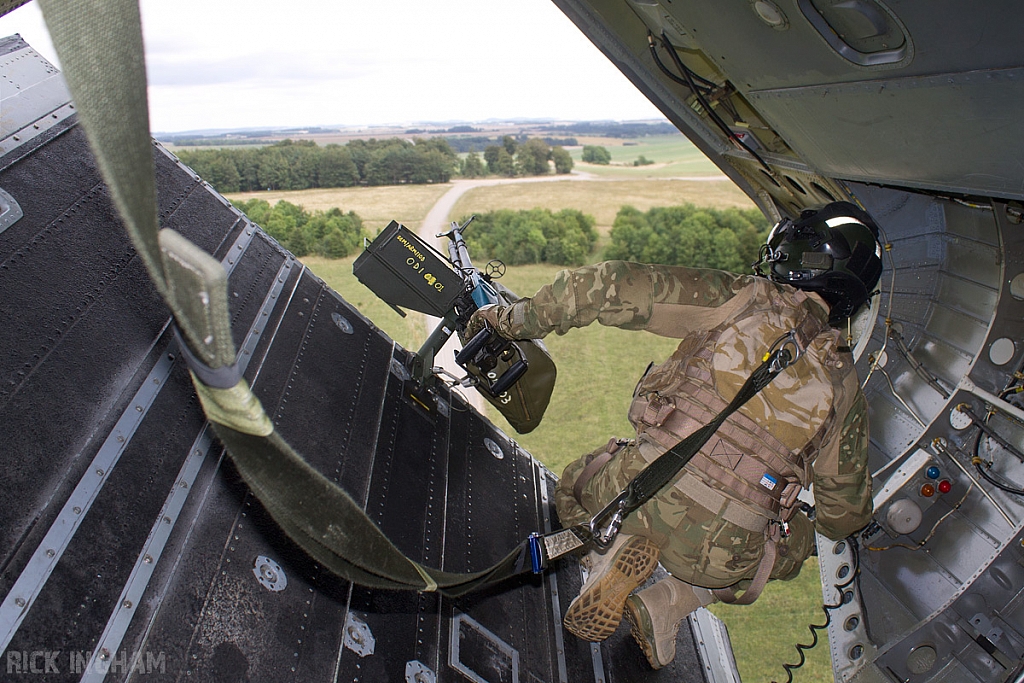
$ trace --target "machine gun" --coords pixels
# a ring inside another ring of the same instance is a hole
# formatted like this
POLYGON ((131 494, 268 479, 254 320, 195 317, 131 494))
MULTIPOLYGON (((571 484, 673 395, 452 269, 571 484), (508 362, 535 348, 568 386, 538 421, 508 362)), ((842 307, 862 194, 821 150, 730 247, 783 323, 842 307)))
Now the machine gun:
POLYGON ((404 317, 403 306, 441 319, 412 360, 409 372, 419 385, 427 388, 436 380, 435 357, 451 336, 457 333, 464 346, 454 360, 469 373, 461 384, 474 387, 499 410, 517 432, 526 434, 539 424, 549 402, 556 376, 555 366, 545 346, 538 340, 508 341, 487 326, 468 339, 466 330, 469 319, 478 308, 490 304, 509 305, 519 297, 495 281, 505 273, 505 264, 491 260, 482 271, 473 265, 463 233, 471 222, 471 218, 461 225, 454 221, 449 231, 437 236, 448 238, 449 259, 445 257, 405 227, 393 221, 371 242, 353 264, 353 272, 361 282, 404 317))

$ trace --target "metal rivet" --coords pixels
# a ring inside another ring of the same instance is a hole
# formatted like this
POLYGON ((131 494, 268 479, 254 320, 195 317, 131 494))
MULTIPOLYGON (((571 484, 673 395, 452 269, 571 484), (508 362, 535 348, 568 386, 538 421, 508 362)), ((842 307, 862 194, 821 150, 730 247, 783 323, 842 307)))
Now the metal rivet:
POLYGON ((56 555, 55 550, 53 549, 47 549, 46 552, 47 557, 52 558, 56 555))
POLYGON ((126 599, 122 602, 122 606, 127 609, 128 609, 132 608, 133 604, 131 601, 126 599))
POLYGON ((106 660, 110 657, 110 651, 106 648, 102 648, 99 653, 99 657, 100 659, 105 661, 106 660))
POLYGON ((99 476, 101 476, 101 478, 104 474, 104 470, 100 469, 96 469, 95 473, 99 476))
POLYGON ((15 599, 15 605, 19 607, 23 607, 26 605, 26 601, 23 598, 19 597, 15 599))
POLYGON ((73 508, 73 512, 76 514, 81 514, 82 510, 80 507, 76 506, 73 508))
POLYGON ((146 554, 143 559, 144 564, 151 564, 153 561, 152 555, 146 554))

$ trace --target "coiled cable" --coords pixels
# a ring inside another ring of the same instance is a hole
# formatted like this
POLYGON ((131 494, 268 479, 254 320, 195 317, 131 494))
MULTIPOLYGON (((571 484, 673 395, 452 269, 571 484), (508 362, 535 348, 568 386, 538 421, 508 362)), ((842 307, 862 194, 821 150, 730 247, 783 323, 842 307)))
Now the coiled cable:
POLYGON ((786 683, 792 683, 794 679, 793 672, 803 666, 807 662, 804 652, 812 649, 817 645, 819 640, 817 632, 826 629, 831 623, 832 612, 840 608, 844 603, 845 589, 854 583, 860 572, 859 551, 855 535, 847 537, 846 542, 851 549, 853 556, 853 570, 848 579, 841 583, 834 584, 834 588, 839 592, 838 602, 834 604, 822 604, 822 610, 825 616, 825 622, 819 625, 813 623, 807 624, 813 640, 808 644, 798 643, 794 646, 799 656, 799 661, 794 664, 786 663, 781 664, 787 675, 786 683))

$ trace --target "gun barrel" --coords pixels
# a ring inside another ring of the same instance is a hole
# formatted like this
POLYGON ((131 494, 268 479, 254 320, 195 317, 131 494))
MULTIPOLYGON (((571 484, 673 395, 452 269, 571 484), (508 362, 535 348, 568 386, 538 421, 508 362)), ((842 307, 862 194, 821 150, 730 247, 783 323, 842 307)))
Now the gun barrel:
POLYGON ((474 270, 467 245, 462 234, 462 228, 453 222, 451 231, 448 234, 449 239, 448 248, 449 254, 452 261, 456 266, 465 272, 474 270))

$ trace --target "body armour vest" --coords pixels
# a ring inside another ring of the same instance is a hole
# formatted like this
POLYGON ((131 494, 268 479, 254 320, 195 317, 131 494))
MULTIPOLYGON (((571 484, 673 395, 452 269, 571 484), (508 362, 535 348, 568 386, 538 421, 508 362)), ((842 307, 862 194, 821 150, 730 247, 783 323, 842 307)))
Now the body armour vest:
POLYGON ((809 485, 813 460, 835 422, 836 407, 846 402, 842 386, 847 373, 853 372, 852 356, 838 352, 839 332, 827 327, 827 313, 803 292, 760 280, 753 283, 749 302, 735 317, 713 329, 694 332, 684 338, 670 358, 660 365, 652 365, 638 384, 628 415, 641 443, 648 442, 660 454, 714 418, 726 406, 773 344, 792 333, 803 355, 741 409, 731 415, 684 468, 698 477, 704 484, 761 512, 768 519, 789 519, 801 489, 809 485))

